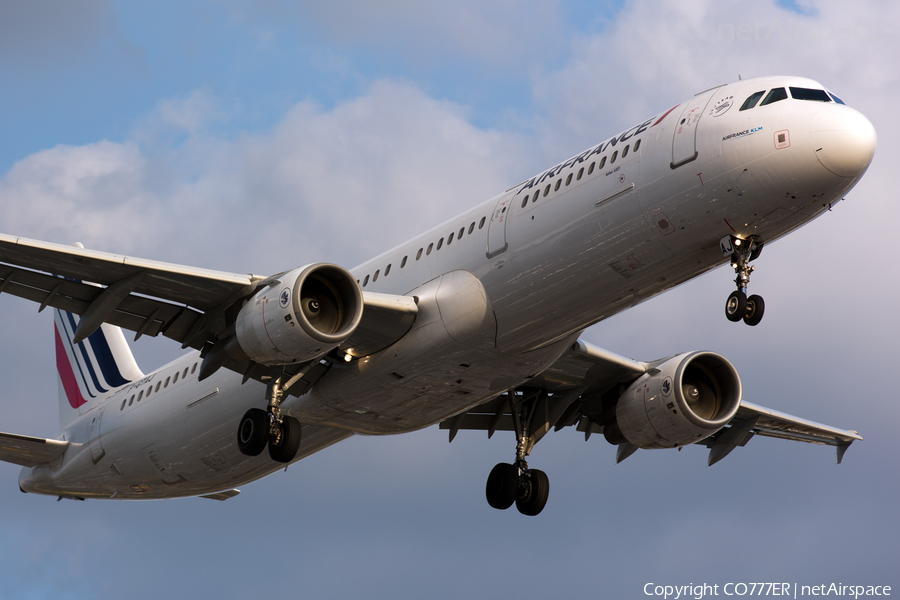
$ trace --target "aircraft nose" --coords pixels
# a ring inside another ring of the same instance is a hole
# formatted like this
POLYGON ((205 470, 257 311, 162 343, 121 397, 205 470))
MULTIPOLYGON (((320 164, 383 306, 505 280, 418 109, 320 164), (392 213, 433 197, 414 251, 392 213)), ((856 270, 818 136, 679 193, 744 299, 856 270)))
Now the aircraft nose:
POLYGON ((813 116, 810 132, 817 158, 826 169, 838 176, 851 178, 860 177, 868 167, 873 157, 876 145, 876 134, 873 126, 865 116, 850 107, 842 106, 827 106, 813 116))

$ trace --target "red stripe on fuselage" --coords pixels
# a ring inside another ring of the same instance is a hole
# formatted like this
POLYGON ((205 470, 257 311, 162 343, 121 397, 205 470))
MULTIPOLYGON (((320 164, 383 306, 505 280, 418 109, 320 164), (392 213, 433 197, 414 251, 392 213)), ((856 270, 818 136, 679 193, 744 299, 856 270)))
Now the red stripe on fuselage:
POLYGON ((57 369, 69 403, 75 410, 87 402, 83 397, 78 386, 73 369, 66 353, 66 351, 55 323, 54 323, 57 369))
POLYGON ((657 125, 676 108, 681 105, 678 105, 674 106, 661 116, 651 127, 651 128, 657 125))

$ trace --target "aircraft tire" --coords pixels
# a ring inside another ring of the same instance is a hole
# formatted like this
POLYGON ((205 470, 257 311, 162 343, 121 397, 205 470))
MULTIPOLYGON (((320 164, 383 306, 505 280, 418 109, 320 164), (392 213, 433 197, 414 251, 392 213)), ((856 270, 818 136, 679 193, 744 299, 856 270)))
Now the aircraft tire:
POLYGON ((270 456, 275 462, 287 463, 292 462, 297 453, 301 440, 301 423, 296 419, 290 416, 282 418, 282 437, 281 442, 277 445, 270 442, 268 446, 270 456))
POLYGON ((530 469, 527 475, 530 479, 529 492, 525 495, 520 495, 516 500, 516 505, 519 512, 524 515, 529 516, 537 516, 544 508, 548 499, 549 493, 549 478, 542 470, 530 469))
POLYGON ((486 489, 486 497, 490 506, 499 510, 509 509, 516 500, 519 488, 519 477, 518 470, 514 465, 506 463, 499 463, 492 470, 487 480, 486 489))
POLYGON ((743 292, 736 290, 729 295, 726 303, 725 310, 726 318, 730 321, 737 322, 744 318, 747 311, 747 297, 743 292))
POLYGON ((241 453, 250 456, 258 456, 267 445, 269 434, 269 417, 265 410, 254 408, 248 410, 242 418, 239 424, 237 437, 238 447, 241 453))
POLYGON ((743 319, 746 324, 750 326, 756 326, 761 322, 765 309, 765 304, 763 298, 758 295, 751 295, 747 300, 747 306, 745 315, 743 319))

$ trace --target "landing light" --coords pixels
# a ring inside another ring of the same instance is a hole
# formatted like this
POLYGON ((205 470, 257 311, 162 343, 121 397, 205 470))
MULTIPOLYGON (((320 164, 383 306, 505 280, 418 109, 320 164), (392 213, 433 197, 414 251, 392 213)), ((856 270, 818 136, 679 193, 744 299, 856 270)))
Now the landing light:
POLYGON ((740 246, 742 240, 738 239, 736 239, 734 243, 735 245, 736 246, 740 246))
POLYGON ((344 357, 344 361, 346 362, 350 362, 352 360, 352 356, 348 353, 346 353, 344 357))

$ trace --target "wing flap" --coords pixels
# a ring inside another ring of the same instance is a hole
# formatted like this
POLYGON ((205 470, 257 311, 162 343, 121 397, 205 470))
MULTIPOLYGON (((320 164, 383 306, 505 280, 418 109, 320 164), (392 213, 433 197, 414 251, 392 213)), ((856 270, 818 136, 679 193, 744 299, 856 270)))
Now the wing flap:
POLYGON ((32 437, 0 432, 0 460, 26 467, 32 467, 45 463, 52 462, 62 457, 70 443, 63 441, 32 437))
POLYGON ((864 439, 855 431, 838 428, 787 414, 744 401, 742 401, 741 406, 734 420, 742 420, 758 416, 760 417, 752 431, 757 435, 820 444, 836 446, 846 446, 855 441, 864 439))

